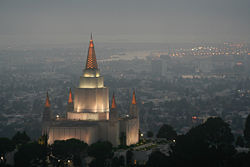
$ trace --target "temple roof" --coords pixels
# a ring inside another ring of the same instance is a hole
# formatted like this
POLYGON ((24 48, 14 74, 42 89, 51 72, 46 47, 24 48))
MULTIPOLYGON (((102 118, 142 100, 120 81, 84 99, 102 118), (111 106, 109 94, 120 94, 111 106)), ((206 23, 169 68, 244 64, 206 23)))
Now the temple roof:
POLYGON ((48 94, 48 91, 47 93, 46 102, 45 103, 45 107, 50 107, 51 106, 48 94))
POLYGON ((68 103, 73 103, 72 95, 71 88, 70 89, 69 96, 68 103))
POLYGON ((111 108, 114 108, 112 109, 116 108, 116 105, 114 93, 113 94, 112 103, 111 108))
POLYGON ((94 45, 92 37, 92 33, 91 32, 91 37, 89 45, 88 54, 86 64, 86 69, 98 69, 98 68, 95 52, 94 45))
POLYGON ((136 104, 135 91, 133 91, 132 104, 136 104))

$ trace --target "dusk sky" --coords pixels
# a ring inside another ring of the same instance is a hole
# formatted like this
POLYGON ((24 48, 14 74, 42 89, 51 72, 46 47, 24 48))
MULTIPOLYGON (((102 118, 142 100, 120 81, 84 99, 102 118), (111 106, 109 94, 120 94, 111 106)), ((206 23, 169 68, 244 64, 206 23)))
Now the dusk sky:
POLYGON ((147 43, 154 42, 165 43, 203 42, 250 42, 250 0, 97 0, 0 0, 0 45, 23 44, 62 44, 82 42, 89 38, 91 31, 97 37, 99 42, 143 42, 147 43))

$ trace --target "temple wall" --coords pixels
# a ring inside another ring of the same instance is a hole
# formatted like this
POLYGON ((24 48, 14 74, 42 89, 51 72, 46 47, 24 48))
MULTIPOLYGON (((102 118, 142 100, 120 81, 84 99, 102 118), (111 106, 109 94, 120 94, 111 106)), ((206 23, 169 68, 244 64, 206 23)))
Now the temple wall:
POLYGON ((129 118, 131 119, 126 119, 120 120, 120 133, 123 132, 125 132, 126 136, 126 145, 128 145, 128 146, 132 144, 135 144, 139 142, 139 120, 136 118, 129 118))
POLYGON ((86 121, 83 125, 80 120, 79 122, 78 120, 79 125, 74 125, 74 127, 68 126, 67 125, 67 124, 78 123, 73 121, 72 123, 65 121, 63 124, 59 122, 55 121, 53 125, 48 129, 49 138, 47 143, 52 144, 56 140, 66 140, 72 138, 78 139, 90 144, 97 142, 98 140, 105 141, 109 141, 111 142, 113 146, 118 146, 120 144, 120 140, 119 136, 121 132, 125 132, 126 136, 126 145, 128 145, 135 144, 139 142, 139 135, 138 137, 139 129, 139 120, 136 118, 130 119, 132 118, 128 119, 107 121, 96 121, 96 123, 93 123, 93 121, 86 121))
POLYGON ((65 140, 73 138, 81 140, 87 143, 87 144, 91 144, 97 142, 99 138, 98 131, 98 127, 96 126, 92 126, 90 127, 50 127, 49 133, 48 144, 53 144, 55 140, 65 140))
POLYGON ((98 131, 100 138, 101 141, 107 141, 108 139, 108 121, 99 121, 98 124, 99 130, 98 131))
POLYGON ((101 75, 101 77, 84 77, 82 76, 80 77, 79 88, 103 88, 104 86, 104 79, 101 75))
POLYGON ((120 133, 119 122, 118 120, 116 121, 109 121, 108 126, 108 138, 107 140, 111 142, 114 147, 115 145, 115 147, 119 145, 120 143, 119 135, 120 133))
POLYGON ((50 123, 51 122, 42 122, 42 135, 45 135, 49 133, 50 123))
POLYGON ((139 120, 136 118, 132 119, 129 119, 128 122, 127 126, 126 135, 127 136, 126 141, 127 145, 135 144, 139 142, 139 120))
POLYGON ((105 112, 93 113, 75 112, 67 112, 67 119, 72 120, 91 120, 95 121, 100 120, 108 120, 109 116, 109 112, 105 112))
POLYGON ((75 88, 74 107, 74 111, 77 112, 109 112, 109 93, 108 88, 104 87, 105 88, 75 88))
POLYGON ((129 115, 132 119, 133 118, 139 117, 139 110, 136 105, 132 104, 130 106, 129 115))

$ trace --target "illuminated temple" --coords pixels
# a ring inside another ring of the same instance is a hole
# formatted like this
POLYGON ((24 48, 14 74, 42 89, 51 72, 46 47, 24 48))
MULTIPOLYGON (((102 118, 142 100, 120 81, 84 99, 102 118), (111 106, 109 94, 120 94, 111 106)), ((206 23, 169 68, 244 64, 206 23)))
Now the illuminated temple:
POLYGON ((109 88, 104 86, 104 78, 100 75, 100 71, 98 68, 92 35, 91 35, 85 69, 83 70, 83 74, 80 78, 79 85, 74 90, 74 98, 73 100, 71 89, 69 93, 68 105, 66 111, 66 118, 58 118, 53 116, 50 106, 51 106, 48 93, 45 104, 42 121, 42 133, 48 135, 48 143, 51 144, 56 140, 64 140, 72 138, 78 139, 90 144, 100 141, 109 141, 115 146, 122 144, 127 145, 136 144, 139 139, 139 111, 136 104, 135 92, 133 92, 131 103, 129 109, 129 115, 125 117, 120 118, 116 106, 115 98, 113 93, 111 108, 109 106, 109 88))

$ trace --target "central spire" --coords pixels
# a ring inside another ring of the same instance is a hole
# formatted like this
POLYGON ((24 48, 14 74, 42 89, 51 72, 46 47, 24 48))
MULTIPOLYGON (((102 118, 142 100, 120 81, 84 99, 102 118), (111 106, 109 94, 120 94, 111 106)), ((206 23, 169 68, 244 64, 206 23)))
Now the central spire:
POLYGON ((98 69, 98 65, 97 64, 95 52, 93 40, 92 36, 92 32, 91 35, 89 46, 87 59, 86 64, 86 69, 98 69))

